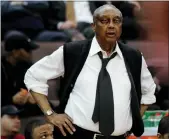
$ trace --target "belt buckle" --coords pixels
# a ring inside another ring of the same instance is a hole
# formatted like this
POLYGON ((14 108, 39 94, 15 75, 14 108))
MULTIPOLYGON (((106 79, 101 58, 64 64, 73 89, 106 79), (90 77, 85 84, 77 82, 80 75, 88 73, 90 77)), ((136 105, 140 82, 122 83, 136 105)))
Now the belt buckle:
POLYGON ((105 136, 100 134, 95 133, 93 137, 93 139, 98 139, 95 137, 100 136, 105 136))

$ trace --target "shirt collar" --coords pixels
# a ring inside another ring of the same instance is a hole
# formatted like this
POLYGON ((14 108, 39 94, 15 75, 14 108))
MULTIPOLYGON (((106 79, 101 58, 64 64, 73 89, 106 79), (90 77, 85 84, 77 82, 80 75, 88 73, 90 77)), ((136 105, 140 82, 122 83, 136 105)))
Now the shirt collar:
MULTIPOLYGON (((98 43, 98 42, 95 36, 94 37, 91 44, 91 48, 89 54, 89 56, 93 56, 98 53, 98 52, 103 51, 98 43)), ((112 52, 117 52, 117 54, 121 57, 119 58, 123 58, 122 53, 117 42, 116 43, 116 47, 114 51, 112 52)))

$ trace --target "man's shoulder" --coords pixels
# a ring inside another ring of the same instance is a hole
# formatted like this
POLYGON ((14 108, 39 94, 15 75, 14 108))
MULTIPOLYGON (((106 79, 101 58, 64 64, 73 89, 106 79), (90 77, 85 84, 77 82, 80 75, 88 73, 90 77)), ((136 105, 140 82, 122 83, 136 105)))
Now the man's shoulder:
POLYGON ((75 52, 82 51, 83 48, 88 48, 89 45, 90 47, 92 40, 80 40, 82 41, 77 41, 66 43, 65 42, 63 49, 64 47, 64 52, 65 50, 70 52, 74 51, 73 52, 77 51, 75 52))
POLYGON ((129 46, 131 45, 125 44, 119 41, 118 43, 121 50, 122 51, 131 53, 139 55, 141 55, 141 52, 136 48, 129 46))
POLYGON ((93 40, 81 40, 79 41, 75 41, 63 44, 65 45, 63 46, 73 46, 85 44, 93 40))

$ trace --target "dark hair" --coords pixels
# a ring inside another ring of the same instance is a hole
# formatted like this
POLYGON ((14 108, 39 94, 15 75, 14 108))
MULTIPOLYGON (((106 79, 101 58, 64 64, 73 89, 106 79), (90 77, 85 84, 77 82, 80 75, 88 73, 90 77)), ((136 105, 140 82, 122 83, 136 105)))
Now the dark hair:
POLYGON ((163 135, 167 133, 169 133, 169 114, 168 116, 164 116, 160 121, 158 128, 158 134, 159 132, 162 136, 163 135))
POLYGON ((47 123, 46 120, 42 119, 34 119, 30 121, 29 121, 27 125, 26 126, 24 134, 25 135, 25 139, 33 139, 32 134, 33 134, 33 130, 37 127, 38 127, 47 123))

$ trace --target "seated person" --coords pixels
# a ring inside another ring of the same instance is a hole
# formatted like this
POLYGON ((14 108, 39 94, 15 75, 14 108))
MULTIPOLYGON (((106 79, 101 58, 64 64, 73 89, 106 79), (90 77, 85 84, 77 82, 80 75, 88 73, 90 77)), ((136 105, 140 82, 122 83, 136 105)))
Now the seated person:
POLYGON ((35 120, 31 120, 26 126, 25 131, 25 139, 44 139, 42 138, 47 139, 53 139, 53 132, 54 128, 51 124, 47 123, 44 119, 33 119, 35 120))
POLYGON ((63 31, 69 36, 72 38, 72 41, 79 40, 84 40, 85 38, 90 39, 94 37, 94 32, 92 29, 91 24, 93 21, 92 15, 94 7, 95 7, 93 3, 92 4, 87 0, 83 1, 74 1, 73 3, 69 1, 48 1, 49 5, 49 10, 48 8, 47 12, 43 13, 42 18, 44 19, 45 23, 45 27, 46 27, 51 30, 58 30, 63 31))
MULTIPOLYGON (((25 73, 27 70, 32 64, 31 57, 32 59, 32 51, 38 48, 39 48, 39 46, 33 42, 25 35, 20 32, 16 31, 10 31, 5 37, 4 45, 6 53, 5 55, 1 57, 1 81, 2 79, 1 88, 1 102, 2 106, 13 104, 20 108, 25 108, 24 111, 28 110, 29 115, 33 115, 33 112, 37 113, 38 108, 39 109, 30 93, 28 93, 24 83, 23 81, 25 73), (36 110, 32 110, 31 114, 30 111, 30 107, 35 108, 36 106, 36 110), (27 109, 26 106, 30 106, 27 109)), ((24 115, 28 116, 28 113, 24 115)))
POLYGON ((39 47, 38 45, 34 43, 25 35, 20 32, 16 31, 10 31, 5 37, 4 46, 5 50, 7 53, 3 56, 2 57, 1 69, 2 85, 1 91, 2 93, 2 106, 10 104, 15 104, 22 105, 26 103, 28 99, 29 95, 23 92, 26 92, 26 88, 23 82, 25 72, 32 64, 31 57, 32 59, 31 52, 39 47))
POLYGON ((21 122, 19 116, 19 115, 21 111, 16 108, 16 107, 12 105, 8 105, 3 107, 2 106, 1 113, 1 139, 25 139, 25 137, 23 135, 19 134, 19 133, 21 126, 21 122))
POLYGON ((44 27, 44 22, 41 16, 41 12, 46 12, 49 6, 47 2, 43 1, 25 1, 21 0, 21 1, 12 0, 10 1, 3 1, 1 5, 2 13, 2 38, 0 39, 4 39, 5 34, 9 31, 15 29, 22 32, 28 36, 32 39, 38 41, 69 41, 69 39, 65 33, 61 31, 53 31, 47 30, 45 26, 44 27))

